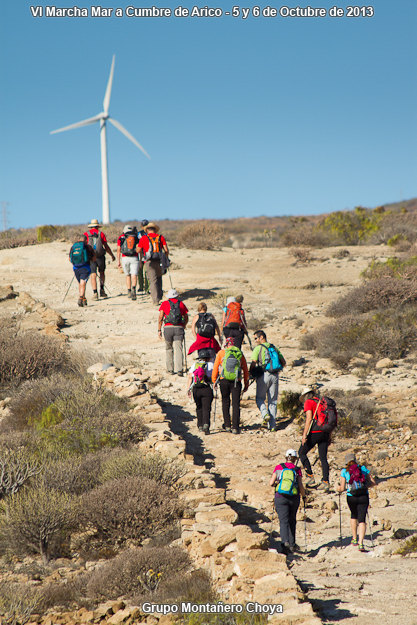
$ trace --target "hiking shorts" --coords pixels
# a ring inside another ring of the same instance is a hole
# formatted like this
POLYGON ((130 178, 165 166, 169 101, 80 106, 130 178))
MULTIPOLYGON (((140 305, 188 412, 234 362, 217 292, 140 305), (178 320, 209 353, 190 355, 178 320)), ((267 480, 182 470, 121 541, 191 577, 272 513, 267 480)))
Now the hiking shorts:
POLYGON ((86 282, 87 282, 89 277, 91 273, 90 265, 85 264, 79 267, 73 266, 74 273, 77 280, 79 282, 82 280, 86 282))
POLYGON ((360 496, 356 496, 352 495, 347 496, 347 501, 351 514, 351 519, 356 519, 360 523, 364 523, 366 520, 366 516, 369 504, 369 497, 368 493, 360 496))
POLYGON ((137 276, 139 272, 139 260, 137 256, 122 256, 121 262, 125 275, 137 276))
POLYGON ((104 255, 96 258, 96 262, 90 261, 90 263, 91 273, 97 274, 97 269, 100 273, 105 271, 106 261, 105 262, 105 257, 104 255))

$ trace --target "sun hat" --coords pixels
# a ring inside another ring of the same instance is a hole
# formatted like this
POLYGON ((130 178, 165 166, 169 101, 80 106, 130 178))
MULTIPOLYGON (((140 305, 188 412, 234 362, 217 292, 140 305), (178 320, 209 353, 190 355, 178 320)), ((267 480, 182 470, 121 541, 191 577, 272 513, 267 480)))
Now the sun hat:
POLYGON ((130 225, 125 225, 125 227, 123 229, 123 233, 126 234, 128 232, 133 230, 133 227, 130 225))
POLYGON ((238 295, 235 297, 235 301, 238 303, 242 303, 244 299, 244 296, 242 295, 238 295))
POLYGON ((178 297, 178 293, 176 289, 170 289, 167 294, 167 298, 170 299, 178 297))
POLYGON ((227 297, 226 301, 226 305, 227 305, 233 302, 237 302, 236 301, 235 297, 231 296, 227 297))
POLYGON ((313 392, 314 392, 314 390, 311 386, 307 386, 303 388, 300 394, 300 397, 302 397, 308 393, 313 392))
POLYGON ((293 449, 288 449, 286 452, 285 456, 288 457, 294 457, 294 458, 298 457, 297 451, 296 451, 293 449))
POLYGON ((351 462, 356 462, 356 458, 354 453, 347 453, 345 456, 345 465, 347 465, 351 462))
POLYGON ((150 229, 154 229, 157 233, 160 229, 158 225, 152 222, 149 222, 148 224, 144 226, 145 233, 146 232, 150 229))
POLYGON ((102 226, 97 219, 92 219, 90 223, 88 225, 89 228, 101 228, 102 226))

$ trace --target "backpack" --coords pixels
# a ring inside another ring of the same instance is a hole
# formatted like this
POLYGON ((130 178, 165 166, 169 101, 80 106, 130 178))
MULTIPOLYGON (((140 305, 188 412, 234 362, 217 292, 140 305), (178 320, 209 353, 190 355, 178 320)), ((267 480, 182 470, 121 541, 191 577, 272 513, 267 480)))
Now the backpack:
POLYGON ((198 350, 198 357, 201 358, 205 358, 214 359, 216 354, 215 355, 215 350, 211 348, 203 348, 198 350))
POLYGON ((136 247, 138 243, 138 238, 136 234, 132 232, 127 232, 122 240, 121 246, 121 251, 123 255, 128 256, 137 256, 136 247))
POLYGON ((70 260, 74 267, 79 267, 85 264, 89 261, 87 249, 85 245, 84 241, 79 241, 74 243, 70 251, 70 260))
POLYGON ((227 380, 232 381, 239 381, 241 378, 241 360, 243 355, 240 349, 234 346, 225 349, 225 354, 222 363, 222 377, 227 380))
POLYGON ((312 398, 318 403, 313 418, 316 422, 314 428, 321 431, 329 433, 333 431, 337 427, 338 415, 335 401, 329 397, 325 396, 321 398, 312 398))
POLYGON ((193 386, 199 387, 208 386, 210 385, 210 377, 207 373, 207 361, 196 361, 196 367, 193 373, 193 386))
POLYGON ((157 235, 156 237, 151 237, 146 234, 146 236, 149 242, 149 248, 145 255, 145 260, 162 260, 161 237, 161 235, 157 235))
POLYGON ((282 370, 283 366, 281 363, 280 356, 278 351, 272 343, 268 348, 265 344, 260 345, 266 350, 265 357, 265 362, 263 366, 264 371, 267 371, 271 373, 276 373, 282 370))
POLYGON ((96 257, 102 257, 106 254, 103 244, 100 233, 98 232, 96 233, 92 233, 94 234, 89 233, 89 242, 92 248, 94 249, 96 257))
POLYGON ((288 468, 285 463, 283 466, 284 468, 280 471, 280 475, 279 480, 276 487, 276 492, 281 494, 292 495, 298 495, 298 490, 297 483, 298 485, 296 469, 288 468))
POLYGON ((235 327, 243 328, 244 326, 243 319, 242 314, 243 316, 243 310, 241 304, 237 302, 232 302, 227 305, 225 318, 224 323, 224 327, 228 326, 235 327))
POLYGON ((360 496, 366 494, 368 491, 366 484, 367 482, 367 477, 362 471, 360 467, 356 464, 350 466, 348 472, 350 477, 348 483, 350 487, 349 489, 349 493, 354 496, 360 496))
POLYGON ((170 310, 169 314, 165 317, 165 324, 181 325, 183 318, 180 308, 180 301, 174 302, 172 300, 168 300, 170 305, 170 310))
POLYGON ((196 332, 201 336, 207 338, 214 338, 215 334, 216 327, 214 318, 211 314, 206 312, 207 313, 199 313, 199 318, 196 324, 196 332))

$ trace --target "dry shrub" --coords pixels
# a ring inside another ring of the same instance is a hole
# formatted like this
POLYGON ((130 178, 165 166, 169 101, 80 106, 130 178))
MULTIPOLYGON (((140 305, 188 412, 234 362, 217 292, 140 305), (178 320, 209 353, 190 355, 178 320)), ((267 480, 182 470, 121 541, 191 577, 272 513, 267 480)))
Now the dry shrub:
POLYGON ((142 540, 147 537, 158 533, 180 516, 182 510, 180 502, 172 490, 150 479, 131 477, 108 482, 85 494, 82 498, 82 521, 85 526, 91 526, 96 529, 100 538, 114 543, 121 544, 127 539, 142 540))
POLYGON ((189 249, 212 250, 219 248, 224 240, 224 230, 218 223, 210 221, 202 221, 186 226, 181 232, 180 238, 182 245, 189 249))
POLYGON ((346 294, 330 305, 327 311, 327 315, 334 317, 339 317, 348 313, 365 313, 372 310, 377 310, 382 308, 402 306, 409 303, 413 303, 417 302, 417 281, 411 281, 393 277, 387 278, 380 278, 369 280, 358 287, 351 290, 346 294))
POLYGON ((310 222, 294 221, 294 219, 291 223, 282 233, 279 240, 279 244, 286 247, 301 246, 308 242, 309 246, 318 248, 323 247, 327 247, 337 245, 341 243, 340 238, 329 232, 326 232, 317 227, 318 226, 310 222))
POLYGON ((0 583, 0 611, 1 621, 3 625, 23 625, 30 620, 30 616, 38 610, 41 602, 41 593, 39 589, 36 589, 25 584, 4 581, 0 583))
POLYGON ((41 465, 38 459, 34 457, 23 448, 13 449, 5 449, 0 448, 0 497, 4 497, 8 495, 12 495, 18 492, 18 490, 30 480, 41 472, 41 465))
POLYGON ((333 254, 333 258, 339 259, 343 259, 351 256, 349 250, 343 248, 338 250, 333 254))
POLYGON ((154 596, 166 587, 170 580, 177 577, 183 577, 190 564, 188 553, 177 547, 159 547, 157 548, 134 548, 124 551, 110 561, 94 571, 88 581, 87 586, 87 596, 94 601, 99 601, 115 599, 121 596, 132 597, 154 596))
POLYGON ((26 333, 19 335, 17 339, 14 330, 6 328, 0 328, 0 383, 18 383, 24 380, 47 376, 57 371, 65 370, 69 365, 70 360, 69 353, 57 339, 45 335, 34 333, 26 333))
POLYGON ((9 498, 4 504, 4 514, 0 520, 0 539, 3 546, 18 554, 41 554, 45 562, 52 555, 59 555, 62 543, 77 524, 77 515, 78 509, 77 500, 70 495, 49 490, 42 486, 25 489, 9 498))
POLYGON ((103 482, 130 477, 142 477, 150 479, 170 487, 174 486, 186 472, 186 468, 182 462, 168 459, 160 454, 153 452, 149 452, 144 455, 140 452, 136 450, 122 452, 114 450, 103 464, 100 474, 100 480, 103 482))
POLYGON ((82 574, 65 580, 62 582, 52 582, 43 586, 42 591, 42 595, 40 601, 39 610, 42 614, 52 608, 69 609, 77 607, 89 605, 85 600, 86 586, 88 575, 82 574))
POLYGON ((86 377, 70 387, 62 390, 54 401, 55 406, 62 416, 64 420, 70 420, 76 417, 81 417, 86 421, 99 417, 100 419, 113 416, 119 413, 126 413, 130 408, 128 399, 119 397, 101 385, 97 385, 90 377, 86 377))
POLYGON ((328 393, 336 402, 339 416, 338 425, 336 432, 342 436, 349 438, 356 438, 360 429, 368 429, 375 425, 375 402, 364 397, 367 393, 367 389, 359 389, 358 394, 361 390, 361 395, 349 393, 336 389, 328 393))
POLYGON ((74 495, 80 495, 91 490, 99 485, 99 474, 103 459, 103 455, 99 453, 91 453, 84 456, 78 456, 62 459, 49 460, 42 470, 41 480, 47 490, 53 490, 74 495))
POLYGON ((417 534, 416 534, 406 541, 404 543, 396 552, 398 554, 404 556, 417 552, 417 534))
POLYGON ((417 339, 417 310, 413 307, 406 307, 402 309, 390 309, 382 310, 374 314, 370 313, 359 315, 348 315, 341 317, 335 322, 330 323, 309 335, 305 335, 301 340, 301 347, 307 349, 314 349, 319 356, 330 358, 335 365, 342 368, 346 368, 350 360, 360 352, 369 353, 379 358, 388 357, 395 359, 404 357, 409 351, 415 347, 417 339))
POLYGON ((306 264, 312 261, 314 259, 311 255, 311 251, 310 249, 305 247, 300 247, 302 248, 293 248, 289 250, 289 253, 296 259, 296 263, 306 264))

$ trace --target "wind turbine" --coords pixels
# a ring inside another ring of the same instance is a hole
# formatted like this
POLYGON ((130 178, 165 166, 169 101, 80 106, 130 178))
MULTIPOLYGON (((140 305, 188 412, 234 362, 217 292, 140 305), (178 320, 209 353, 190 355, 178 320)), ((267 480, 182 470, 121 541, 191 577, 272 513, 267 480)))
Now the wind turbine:
POLYGON ((50 132, 50 134, 53 134, 89 125, 100 121, 101 170, 102 176, 102 220, 103 224, 110 224, 110 219, 108 173, 107 156, 106 123, 108 121, 130 140, 134 145, 140 149, 147 158, 151 158, 146 151, 139 143, 117 120, 113 119, 109 116, 109 109, 115 61, 115 55, 113 55, 109 78, 107 85, 103 102, 103 111, 95 116, 50 132))

